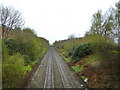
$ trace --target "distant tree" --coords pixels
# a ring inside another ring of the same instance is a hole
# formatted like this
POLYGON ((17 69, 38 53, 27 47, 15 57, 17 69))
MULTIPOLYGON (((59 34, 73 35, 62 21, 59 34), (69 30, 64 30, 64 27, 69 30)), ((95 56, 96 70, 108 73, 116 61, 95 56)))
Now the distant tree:
POLYGON ((104 15, 102 15, 102 11, 100 10, 98 10, 98 12, 94 14, 91 23, 92 21, 92 24, 89 32, 85 33, 88 34, 86 35, 93 34, 91 35, 98 34, 102 36, 106 36, 105 37, 113 39, 113 38, 116 34, 116 28, 115 30, 116 26, 115 16, 115 12, 114 8, 110 8, 104 15))
POLYGON ((117 4, 116 2, 116 19, 117 23, 118 35, 118 42, 120 45, 120 0, 117 4))
POLYGON ((0 25, 2 29, 3 33, 4 36, 5 30, 11 30, 15 28, 21 28, 24 24, 24 22, 21 16, 21 13, 17 10, 16 10, 13 8, 2 6, 0 6, 0 25))
POLYGON ((68 36, 68 39, 75 39, 75 34, 72 34, 68 36))
POLYGON ((29 33, 27 34, 32 34, 36 36, 35 31, 29 28, 25 28, 24 27, 23 32, 29 33))
POLYGON ((94 14, 92 20, 91 19, 92 24, 90 29, 90 33, 93 34, 101 34, 102 32, 102 27, 103 19, 102 14, 102 10, 98 10, 98 12, 94 14))
POLYGON ((115 17, 115 13, 114 8, 110 8, 106 13, 104 16, 104 22, 102 26, 102 36, 109 37, 109 38, 113 38, 116 33, 115 30, 116 26, 115 17))
POLYGON ((117 2, 115 6, 117 6, 115 8, 111 8, 107 11, 105 16, 104 17, 103 31, 104 32, 103 35, 110 38, 114 40, 114 39, 118 38, 118 42, 120 43, 120 1, 118 2, 117 2))
POLYGON ((88 31, 86 31, 84 37, 86 37, 90 35, 90 32, 88 31))

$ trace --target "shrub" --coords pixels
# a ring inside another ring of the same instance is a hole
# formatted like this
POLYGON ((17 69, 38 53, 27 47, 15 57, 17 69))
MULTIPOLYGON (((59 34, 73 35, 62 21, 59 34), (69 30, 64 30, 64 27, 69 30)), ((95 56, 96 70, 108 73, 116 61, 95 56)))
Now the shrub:
POLYGON ((71 48, 73 49, 70 49, 68 54, 71 56, 72 55, 75 48, 71 48))
POLYGON ((26 45, 28 44, 20 42, 14 39, 6 39, 5 42, 7 46, 7 47, 9 50, 9 54, 12 55, 15 53, 19 52, 21 54, 25 54, 26 52, 26 45))
POLYGON ((32 61, 28 55, 23 55, 24 59, 25 66, 29 65, 33 62, 32 61))
POLYGON ((41 56, 42 52, 41 47, 39 46, 41 46, 38 38, 34 38, 34 39, 28 42, 27 40, 27 42, 23 42, 15 39, 9 39, 5 40, 6 45, 9 50, 9 55, 12 55, 16 53, 21 53, 19 54, 24 55, 24 57, 26 61, 24 61, 28 63, 28 64, 32 61, 36 60, 37 59, 41 56))
POLYGON ((92 50, 92 48, 91 44, 87 43, 83 43, 85 44, 81 44, 75 48, 74 52, 73 50, 72 58, 75 59, 75 62, 79 61, 78 60, 78 58, 82 58, 87 55, 91 54, 92 50))
POLYGON ((3 39, 2 41, 2 59, 4 59, 8 57, 8 51, 9 51, 3 39))
POLYGON ((100 52, 103 51, 101 52, 110 50, 114 49, 114 44, 115 46, 114 41, 113 43, 110 39, 100 35, 90 35, 86 37, 85 36, 84 41, 85 41, 91 44, 92 45, 95 52, 100 52))
POLYGON ((4 87, 7 88, 12 88, 17 87, 17 86, 23 78, 26 73, 26 69, 25 71, 24 66, 25 68, 24 63, 24 58, 18 53, 16 54, 12 55, 14 56, 9 56, 7 59, 3 60, 3 69, 2 67, 3 71, 2 70, 3 74, 2 72, 3 76, 3 80, 2 78, 3 85, 3 89, 4 87))

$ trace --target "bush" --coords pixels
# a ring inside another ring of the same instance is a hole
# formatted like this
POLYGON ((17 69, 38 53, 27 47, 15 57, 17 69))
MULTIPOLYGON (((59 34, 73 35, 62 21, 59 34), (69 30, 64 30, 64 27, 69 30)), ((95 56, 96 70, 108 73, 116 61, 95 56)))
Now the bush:
POLYGON ((113 43, 110 39, 100 35, 90 35, 86 37, 85 36, 84 41, 85 41, 89 43, 93 46, 94 52, 101 52, 111 50, 115 49, 114 48, 114 44, 115 46, 114 41, 113 43))
POLYGON ((20 53, 22 56, 23 54, 26 61, 25 62, 29 64, 30 62, 35 60, 39 58, 42 54, 43 53, 40 46, 41 46, 39 38, 36 38, 32 39, 32 40, 28 42, 29 41, 26 42, 22 41, 24 42, 14 39, 7 39, 5 40, 6 48, 10 49, 9 50, 9 55, 12 55, 16 53, 20 53))
POLYGON ((6 39, 5 42, 7 46, 7 47, 9 50, 9 55, 13 55, 13 54, 18 52, 23 55, 26 53, 26 48, 27 44, 25 43, 19 42, 18 40, 12 39, 6 39))
POLYGON ((3 39, 2 41, 2 59, 4 59, 8 57, 8 51, 9 51, 3 39))
POLYGON ((92 48, 91 44, 87 43, 83 43, 85 44, 81 44, 75 48, 74 52, 73 50, 72 58, 75 59, 75 62, 79 61, 78 60, 78 58, 82 58, 87 55, 91 54, 92 50, 92 48))
POLYGON ((71 56, 72 55, 75 48, 72 48, 69 52, 68 54, 71 56))
POLYGON ((29 65, 33 62, 32 61, 28 55, 23 55, 24 59, 25 66, 29 65))
POLYGON ((25 67, 24 64, 24 58, 18 53, 16 54, 12 55, 14 56, 9 56, 8 58, 3 61, 3 69, 2 67, 3 71, 2 70, 3 74, 3 80, 2 78, 3 82, 2 80, 3 84, 3 89, 4 87, 7 88, 12 88, 17 87, 20 82, 23 78, 26 73, 26 70, 23 68, 25 67))

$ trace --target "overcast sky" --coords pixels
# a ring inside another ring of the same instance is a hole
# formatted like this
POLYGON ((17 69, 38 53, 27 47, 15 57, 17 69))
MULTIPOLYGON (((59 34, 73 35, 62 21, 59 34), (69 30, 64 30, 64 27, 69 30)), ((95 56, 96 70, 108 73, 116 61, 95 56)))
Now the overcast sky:
POLYGON ((37 36, 40 36, 45 38, 51 42, 49 43, 53 43, 56 39, 57 40, 67 39, 70 34, 74 34, 77 36, 84 36, 84 33, 89 29, 91 24, 90 22, 92 18, 92 15, 99 9, 100 9, 104 12, 103 13, 110 8, 110 7, 115 5, 115 2, 117 2, 120 0, 0 0, 0 5, 8 6, 13 7, 21 12, 23 17, 25 21, 25 27, 29 27, 33 29, 34 29, 37 34, 37 36))

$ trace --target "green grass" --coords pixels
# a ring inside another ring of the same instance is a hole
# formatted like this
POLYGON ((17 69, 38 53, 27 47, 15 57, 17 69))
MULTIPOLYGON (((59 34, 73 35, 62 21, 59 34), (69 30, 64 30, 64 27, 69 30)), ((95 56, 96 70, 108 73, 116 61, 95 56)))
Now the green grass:
POLYGON ((76 66, 71 66, 71 67, 75 72, 79 72, 83 70, 84 68, 78 65, 76 66))
POLYGON ((101 56, 98 54, 92 54, 89 56, 90 57, 86 59, 84 63, 86 64, 90 64, 101 59, 101 56))
POLYGON ((82 78, 84 80, 88 77, 82 76, 79 77, 82 78))
POLYGON ((114 51, 116 50, 110 52, 116 53, 120 53, 119 51, 114 51))
MULTIPOLYGON (((84 68, 83 66, 86 64, 90 64, 96 61, 100 60, 100 55, 98 54, 92 54, 87 58, 86 59, 84 62, 84 64, 75 66, 70 67, 76 72, 80 72, 85 69, 84 68)), ((66 61, 70 59, 68 58, 66 58, 66 61)))
POLYGON ((65 58, 64 56, 64 60, 67 62, 71 61, 70 60, 70 56, 69 58, 65 58))

